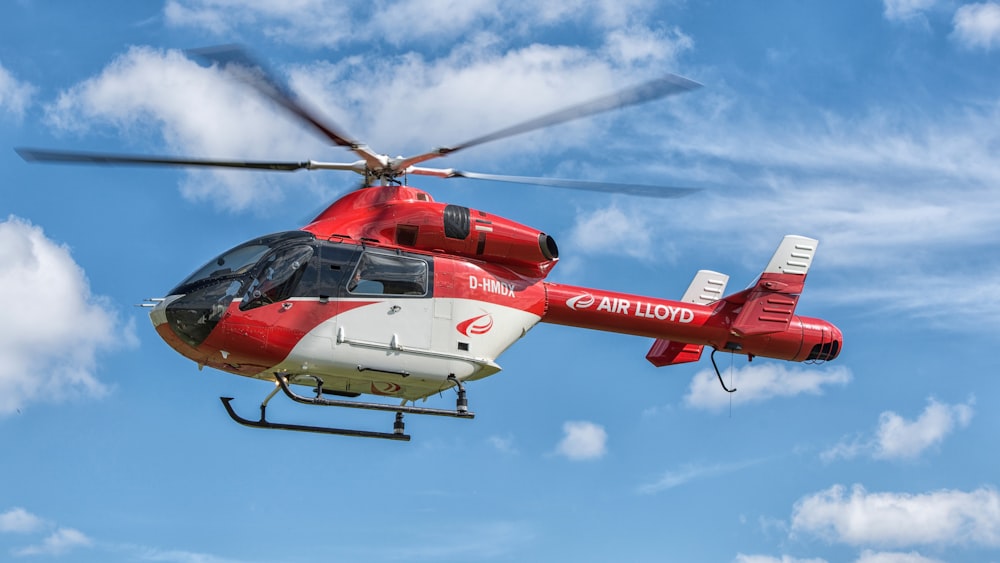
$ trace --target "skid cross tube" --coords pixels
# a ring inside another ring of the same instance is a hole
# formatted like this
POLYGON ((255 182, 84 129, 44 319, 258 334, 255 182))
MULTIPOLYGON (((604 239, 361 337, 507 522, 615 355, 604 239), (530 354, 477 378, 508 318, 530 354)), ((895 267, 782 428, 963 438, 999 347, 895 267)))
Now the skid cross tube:
MULTIPOLYGON (((290 389, 287 378, 281 374, 274 374, 278 384, 283 392, 294 401, 304 404, 341 407, 384 411, 400 413, 432 415, 468 419, 474 418, 475 414, 467 410, 467 405, 463 411, 460 402, 455 410, 441 409, 379 403, 327 399, 319 396, 315 397, 305 397, 297 394, 290 389)), ((464 387, 455 379, 460 390, 460 400, 464 398, 464 387)))

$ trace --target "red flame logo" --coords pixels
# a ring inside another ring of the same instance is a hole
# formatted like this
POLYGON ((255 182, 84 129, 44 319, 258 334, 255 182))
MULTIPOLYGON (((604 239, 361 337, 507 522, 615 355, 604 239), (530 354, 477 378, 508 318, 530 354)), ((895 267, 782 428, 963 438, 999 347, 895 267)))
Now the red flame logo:
POLYGON ((388 396, 396 394, 400 392, 402 388, 401 386, 395 383, 387 382, 371 382, 370 390, 372 394, 379 395, 388 396))
POLYGON ((586 309, 592 306, 595 302, 595 298, 588 293, 584 293, 571 298, 566 301, 566 305, 571 309, 578 310, 586 309))
POLYGON ((466 336, 480 335, 488 333, 492 328, 494 323, 491 313, 485 313, 485 314, 471 318, 460 323, 455 327, 459 332, 466 336))

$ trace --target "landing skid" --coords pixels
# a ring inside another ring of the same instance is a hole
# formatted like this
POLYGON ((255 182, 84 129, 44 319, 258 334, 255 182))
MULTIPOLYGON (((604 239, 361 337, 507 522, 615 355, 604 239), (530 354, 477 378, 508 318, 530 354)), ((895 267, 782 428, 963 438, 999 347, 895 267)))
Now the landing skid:
POLYGON ((238 415, 231 406, 232 397, 219 397, 230 417, 238 423, 249 427, 296 431, 326 434, 372 438, 377 438, 401 441, 410 441, 411 436, 403 433, 391 433, 335 428, 271 422, 265 418, 266 405, 261 405, 261 418, 257 421, 249 420, 238 415))
POLYGON ((260 418, 256 421, 244 418, 238 415, 230 404, 232 397, 220 397, 226 411, 235 422, 250 427, 369 438, 375 438, 399 441, 410 441, 411 436, 404 433, 403 414, 419 414, 471 419, 475 416, 468 408, 465 388, 461 382, 452 376, 448 379, 455 382, 458 390, 455 410, 426 408, 411 406, 341 400, 333 400, 322 397, 322 381, 314 376, 306 376, 316 381, 316 397, 307 397, 296 394, 289 386, 288 378, 281 374, 274 374, 278 386, 269 393, 260 405, 260 418), (340 407, 395 412, 395 419, 392 433, 272 422, 266 419, 266 409, 269 401, 275 396, 279 389, 293 401, 307 405, 340 407))

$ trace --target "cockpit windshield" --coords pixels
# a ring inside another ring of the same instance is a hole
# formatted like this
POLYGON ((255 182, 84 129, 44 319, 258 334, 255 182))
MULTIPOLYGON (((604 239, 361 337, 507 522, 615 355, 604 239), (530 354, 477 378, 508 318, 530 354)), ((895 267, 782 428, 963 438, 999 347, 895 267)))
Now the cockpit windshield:
POLYGON ((313 239, 314 235, 304 231, 290 231, 270 235, 252 240, 238 246, 226 252, 209 262, 174 288, 169 294, 179 294, 186 293, 209 282, 242 275, 258 262, 263 256, 273 248, 292 240, 303 239, 313 239))

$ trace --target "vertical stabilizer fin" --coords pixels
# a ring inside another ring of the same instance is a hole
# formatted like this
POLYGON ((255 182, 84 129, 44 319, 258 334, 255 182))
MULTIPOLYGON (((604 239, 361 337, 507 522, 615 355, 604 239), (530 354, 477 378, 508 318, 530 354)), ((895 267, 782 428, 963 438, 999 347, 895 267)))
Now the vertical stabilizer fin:
POLYGON ((733 334, 739 336, 761 335, 786 330, 792 318, 805 282, 807 273, 812 263, 818 244, 816 239, 794 235, 786 235, 782 241, 761 276, 751 288, 725 299, 733 303, 742 303, 742 308, 730 328, 733 334))

